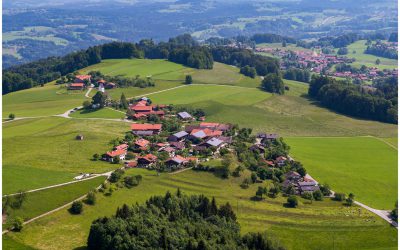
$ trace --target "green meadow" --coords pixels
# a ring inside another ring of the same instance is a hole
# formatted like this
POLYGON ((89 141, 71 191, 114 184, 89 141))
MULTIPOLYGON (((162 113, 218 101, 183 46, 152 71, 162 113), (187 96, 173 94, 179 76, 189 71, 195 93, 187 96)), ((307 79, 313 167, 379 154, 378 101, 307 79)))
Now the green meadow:
POLYGON ((64 87, 66 86, 56 85, 53 81, 41 87, 37 87, 25 90, 14 92, 3 96, 3 117, 8 117, 9 113, 14 113, 18 117, 30 117, 45 116, 61 114, 70 109, 81 105, 85 99, 84 95, 86 91, 69 91, 64 87))
POLYGON ((39 191, 25 194, 27 195, 23 203, 21 208, 17 209, 10 209, 7 218, 11 218, 20 217, 25 221, 40 215, 46 212, 57 208, 67 203, 84 195, 90 191, 90 190, 94 189, 103 183, 106 177, 101 176, 88 180, 62 186, 39 191))
POLYGON ((298 137, 296 138, 286 138, 291 148, 291 155, 297 160, 301 161, 311 175, 321 183, 328 183, 335 192, 354 193, 357 200, 370 206, 377 209, 383 209, 392 210, 397 199, 397 190, 398 184, 397 177, 398 169, 397 171, 398 151, 378 139, 371 137, 333 138, 324 138, 298 137))
POLYGON ((255 184, 246 189, 241 189, 239 186, 244 176, 237 178, 221 179, 209 173, 193 171, 189 170, 175 175, 167 174, 158 175, 154 172, 141 169, 128 170, 128 174, 140 174, 144 177, 140 185, 131 189, 122 188, 116 191, 109 197, 99 194, 96 206, 84 206, 84 211, 82 215, 70 215, 66 209, 61 210, 38 220, 25 227, 21 233, 12 233, 7 236, 18 244, 27 245, 40 249, 73 249, 85 247, 91 222, 97 218, 114 214, 117 207, 125 203, 129 204, 142 203, 151 196, 163 194, 168 190, 175 192, 178 187, 187 194, 204 194, 211 197, 215 196, 219 204, 230 202, 236 213, 243 233, 251 231, 267 231, 271 235, 278 238, 288 249, 330 249, 334 244, 336 249, 395 249, 397 245, 397 231, 381 219, 367 211, 356 207, 345 207, 340 203, 326 199, 321 202, 315 202, 311 204, 301 199, 299 207, 295 209, 283 207, 286 197, 268 198, 259 202, 249 199, 254 195, 258 185, 266 184, 255 184))
POLYGON ((361 65, 365 65, 368 67, 376 67, 380 69, 392 69, 397 68, 398 62, 398 61, 394 59, 390 59, 373 55, 363 53, 367 47, 365 44, 368 41, 364 40, 359 40, 347 46, 348 50, 348 54, 346 56, 350 58, 354 58, 357 60, 352 64, 355 66, 360 67, 361 65), (378 59, 382 62, 378 65, 376 65, 375 62, 378 59), (355 53, 352 52, 355 51, 355 53))
POLYGON ((101 161, 91 161, 92 155, 96 153, 101 154, 111 149, 109 141, 118 137, 122 138, 125 132, 129 130, 129 123, 104 120, 70 119, 52 117, 52 118, 21 120, 3 124, 3 176, 7 181, 3 183, 3 194, 13 193, 19 190, 28 190, 69 181, 80 173, 99 173, 109 171, 116 168, 118 166, 101 161), (84 140, 80 141, 74 138, 79 134, 84 135, 84 140))
POLYGON ((125 116, 125 112, 117 110, 110 108, 102 108, 104 109, 100 109, 92 111, 82 110, 78 110, 70 114, 69 116, 75 118, 97 118, 116 119, 123 119, 125 116))

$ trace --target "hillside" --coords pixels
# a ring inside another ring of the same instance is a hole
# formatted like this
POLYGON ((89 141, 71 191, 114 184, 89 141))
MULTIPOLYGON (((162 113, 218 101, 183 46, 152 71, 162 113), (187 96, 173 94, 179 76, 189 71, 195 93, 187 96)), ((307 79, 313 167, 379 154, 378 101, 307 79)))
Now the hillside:
MULTIPOLYGON (((239 68, 215 62, 213 70, 198 70, 164 60, 132 59, 110 59, 80 70, 82 74, 96 69, 106 75, 119 76, 152 76, 156 86, 143 88, 133 87, 107 90, 112 99, 118 100, 123 92, 128 99, 147 95, 155 104, 172 104, 178 107, 202 108, 206 114, 206 122, 232 123, 253 129, 253 135, 257 132, 277 133, 285 139, 291 147, 291 156, 302 162, 310 174, 321 182, 330 184, 333 190, 347 193, 354 192, 357 199, 377 209, 392 209, 397 195, 397 181, 394 177, 397 170, 397 125, 358 119, 335 113, 314 103, 307 95, 308 85, 300 82, 284 80, 289 89, 283 96, 265 92, 258 88, 262 79, 246 77, 239 73, 239 68), (193 76, 193 83, 188 85, 183 84, 186 74, 193 76), (374 184, 365 188, 366 182, 374 184)), ((270 184, 271 180, 253 184, 246 190, 239 186, 251 173, 246 169, 241 176, 222 180, 216 174, 189 170, 180 173, 168 174, 137 168, 126 171, 128 175, 143 175, 143 182, 131 189, 121 187, 110 195, 97 194, 98 199, 95 206, 84 205, 84 214, 72 215, 64 208, 29 224, 19 233, 10 233, 2 240, 7 248, 28 246, 39 249, 71 249, 84 248, 92 221, 99 217, 115 214, 116 209, 123 204, 142 203, 153 195, 162 195, 168 190, 174 193, 178 187, 187 194, 204 194, 210 197, 215 196, 221 204, 229 201, 236 213, 243 233, 266 230, 290 249, 328 249, 334 244, 336 249, 395 249, 397 242, 397 231, 377 216, 357 206, 348 207, 327 198, 322 201, 310 202, 299 197, 299 207, 295 209, 284 206, 287 197, 266 198, 262 202, 251 199, 259 186, 270 184)), ((39 188, 70 181, 81 173, 104 173, 122 166, 93 160, 93 153, 102 154, 111 148, 111 140, 124 137, 131 124, 121 119, 126 110, 116 110, 110 107, 91 112, 76 111, 70 115, 59 116, 68 110, 79 106, 97 92, 70 91, 63 85, 57 85, 53 82, 43 86, 3 95, 3 120, 11 113, 15 113, 17 119, 13 121, 3 121, 3 179, 3 192, 8 193, 39 188), (83 141, 74 139, 79 134, 84 135, 83 141)), ((60 193, 73 192, 53 200, 51 204, 41 204, 32 210, 42 212, 47 211, 99 185, 97 179, 86 185, 73 184, 60 188, 60 193)), ((54 188, 39 192, 32 199, 43 201, 57 192, 54 188)), ((24 209, 19 213, 27 218, 37 214, 24 209)), ((212 160, 208 164, 221 165, 221 160, 212 160)))

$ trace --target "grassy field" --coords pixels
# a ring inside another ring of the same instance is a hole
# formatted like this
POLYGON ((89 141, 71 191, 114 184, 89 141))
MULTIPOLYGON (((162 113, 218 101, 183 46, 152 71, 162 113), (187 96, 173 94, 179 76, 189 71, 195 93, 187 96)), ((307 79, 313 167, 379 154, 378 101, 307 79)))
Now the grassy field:
POLYGON ((80 110, 76 111, 71 114, 70 113, 70 117, 79 118, 101 118, 116 119, 120 119, 125 117, 125 112, 116 110, 111 108, 104 108, 98 110, 92 111, 80 110))
POLYGON ((124 136, 124 132, 129 131, 129 124, 122 122, 57 118, 49 118, 22 120, 9 123, 3 125, 3 176, 7 181, 3 183, 3 193, 7 194, 21 190, 27 190, 55 184, 62 182, 71 181, 73 177, 82 172, 89 173, 91 172, 96 173, 105 172, 115 168, 117 166, 102 161, 94 162, 91 159, 94 153, 102 154, 112 148, 108 143, 111 139, 124 136), (84 134, 84 141, 75 140, 76 134, 84 134))
POLYGON ((354 58, 357 60, 352 64, 355 66, 360 67, 361 65, 365 65, 369 67, 376 67, 380 69, 392 69, 397 68, 398 62, 397 60, 391 59, 386 58, 368 54, 364 54, 364 52, 367 47, 365 44, 367 40, 361 40, 353 43, 347 46, 349 52, 350 53, 346 56, 350 58, 354 58), (378 57, 381 62, 379 65, 376 65, 375 62, 378 57), (357 53, 353 53, 354 50, 357 53))
POLYGON ((26 198, 21 208, 19 209, 10 209, 8 216, 9 218, 22 217, 25 221, 35 217, 59 207, 67 203, 84 195, 104 182, 105 177, 101 176, 89 180, 63 186, 30 193, 26 193, 26 198))
POLYGON ((288 138, 287 140, 291 148, 292 156, 303 163, 310 174, 322 183, 328 183, 334 191, 347 193, 352 192, 356 195, 356 199, 376 209, 393 209, 397 198, 397 189, 398 185, 397 176, 397 150, 387 145, 383 142, 375 138, 371 137, 335 138, 299 138, 288 138))
POLYGON ((203 108, 206 112, 208 120, 212 121, 236 123, 242 126, 250 127, 257 131, 272 131, 280 133, 283 136, 341 136, 372 135, 386 137, 392 137, 397 136, 397 126, 379 122, 356 119, 335 113, 324 108, 320 107, 306 97, 307 90, 308 86, 299 82, 289 81, 285 81, 291 90, 282 96, 268 94, 257 89, 228 87, 224 86, 203 86, 195 85, 172 90, 152 95, 151 97, 154 103, 175 104, 203 108))
POLYGON ((175 175, 165 174, 158 176, 153 172, 141 169, 129 170, 129 174, 141 174, 144 178, 139 186, 132 189, 122 188, 108 197, 99 195, 97 204, 93 206, 85 206, 83 214, 77 216, 71 215, 65 210, 59 211, 47 217, 40 219, 25 227, 21 233, 10 233, 9 237, 18 244, 28 245, 40 249, 70 249, 81 248, 85 246, 91 222, 98 217, 113 215, 117 207, 125 203, 131 204, 144 201, 152 195, 163 194, 168 190, 175 191, 179 186, 186 194, 203 194, 216 197, 218 203, 230 202, 236 212, 243 233, 251 231, 268 231, 270 235, 277 237, 288 249, 330 249, 334 244, 336 249, 395 249, 397 245, 397 231, 393 228, 389 227, 386 222, 370 213, 357 207, 348 208, 337 202, 327 200, 310 204, 301 200, 299 208, 293 209, 284 207, 285 197, 267 198, 259 203, 250 199, 254 194, 258 185, 251 185, 249 189, 241 189, 239 185, 243 177, 223 180, 205 172, 186 171, 175 175))
POLYGON ((44 116, 55 115, 63 113, 67 110, 81 105, 85 99, 84 95, 86 91, 67 91, 64 86, 56 85, 52 82, 41 87, 37 87, 25 90, 14 92, 3 96, 3 117, 8 117, 9 113, 14 113, 18 117, 27 117, 44 116))

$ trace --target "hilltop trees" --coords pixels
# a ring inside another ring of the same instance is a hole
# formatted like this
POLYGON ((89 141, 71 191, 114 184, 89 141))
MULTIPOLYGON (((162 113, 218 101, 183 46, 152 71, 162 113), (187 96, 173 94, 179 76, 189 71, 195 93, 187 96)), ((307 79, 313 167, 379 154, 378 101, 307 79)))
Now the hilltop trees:
MULTIPOLYGON (((363 91, 362 87, 355 85, 350 85, 342 81, 338 81, 332 78, 321 76, 315 76, 311 81, 308 93, 310 96, 320 101, 322 105, 342 113, 358 117, 393 123, 397 123, 397 102, 392 102, 392 97, 386 97, 382 95, 377 91, 372 93, 363 91)), ((397 79, 392 82, 397 82, 397 79)))
POLYGON ((271 93, 276 93, 282 95, 283 95, 285 90, 283 81, 280 75, 272 73, 267 75, 266 75, 262 82, 261 87, 264 90, 271 93))
POLYGON ((256 71, 257 70, 253 67, 251 67, 247 65, 245 66, 240 68, 240 73, 246 76, 253 78, 255 78, 257 74, 256 71))
POLYGON ((200 195, 186 196, 179 191, 174 195, 168 192, 163 196, 154 196, 150 198, 142 205, 137 204, 132 206, 125 205, 117 209, 115 216, 100 218, 92 222, 87 242, 88 249, 194 249, 256 249, 283 249, 278 245, 272 244, 271 240, 260 234, 248 234, 242 237, 240 233, 240 226, 236 220, 236 216, 229 202, 218 207, 214 198, 210 201, 207 197, 200 195))

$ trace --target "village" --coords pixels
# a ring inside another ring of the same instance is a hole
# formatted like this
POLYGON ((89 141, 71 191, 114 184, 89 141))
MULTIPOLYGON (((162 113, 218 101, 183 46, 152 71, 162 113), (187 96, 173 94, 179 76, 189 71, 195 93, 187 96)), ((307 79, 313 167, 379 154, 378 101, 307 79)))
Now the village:
POLYGON ((210 160, 221 160, 225 154, 241 154, 237 148, 243 145, 245 153, 249 153, 259 162, 259 166, 249 167, 255 173, 268 171, 275 172, 269 178, 267 174, 260 174, 260 181, 267 179, 272 179, 277 182, 283 192, 289 190, 289 194, 302 195, 307 192, 312 193, 320 190, 318 183, 307 174, 301 164, 295 161, 284 151, 279 151, 278 155, 268 157, 265 151, 272 150, 282 143, 282 139, 276 134, 259 133, 255 136, 251 137, 248 132, 244 133, 248 139, 244 139, 242 131, 249 131, 249 129, 239 129, 237 125, 211 122, 205 122, 205 114, 197 110, 196 116, 187 111, 176 110, 168 105, 158 104, 153 104, 149 98, 143 97, 130 104, 127 117, 135 122, 130 125, 130 130, 125 137, 109 151, 101 155, 101 160, 116 164, 123 164, 123 168, 143 168, 165 172, 171 172, 193 168, 199 169, 210 160), (160 123, 151 122, 156 120, 160 123), (299 172, 295 171, 300 168, 299 172))
POLYGON ((345 56, 340 56, 321 53, 316 52, 322 48, 317 47, 310 51, 301 50, 299 51, 284 50, 279 48, 256 48, 255 51, 258 52, 268 53, 274 56, 281 58, 280 65, 281 70, 286 70, 293 67, 303 69, 308 69, 312 72, 319 74, 323 73, 329 76, 344 78, 350 78, 354 80, 365 81, 371 81, 380 78, 393 76, 397 76, 398 70, 394 69, 391 70, 387 69, 381 70, 376 67, 363 67, 362 72, 348 71, 339 72, 339 71, 333 69, 333 65, 350 64, 354 62, 354 60, 345 56))

